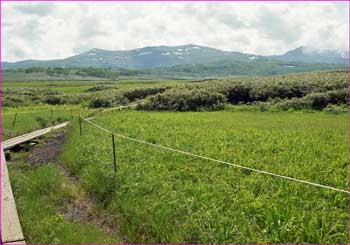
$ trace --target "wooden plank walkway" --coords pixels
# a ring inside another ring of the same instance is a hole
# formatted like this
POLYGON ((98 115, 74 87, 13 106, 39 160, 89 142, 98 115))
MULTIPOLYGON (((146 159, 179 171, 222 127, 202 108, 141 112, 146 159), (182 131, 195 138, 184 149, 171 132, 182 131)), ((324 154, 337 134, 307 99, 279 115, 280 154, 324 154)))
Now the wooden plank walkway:
POLYGON ((30 140, 41 136, 52 131, 66 126, 70 122, 66 122, 54 126, 43 129, 37 130, 30 133, 26 134, 10 139, 6 141, 2 142, 1 153, 1 218, 1 244, 26 244, 20 223, 10 182, 6 161, 4 153, 4 149, 8 149, 18 144, 20 144, 30 140))
POLYGON ((53 130, 61 128, 67 126, 67 124, 70 122, 65 122, 54 126, 38 130, 19 136, 10 139, 3 142, 2 143, 2 147, 4 150, 25 142, 30 140, 41 136, 52 131, 53 130))
POLYGON ((18 243, 25 244, 24 238, 19 219, 17 212, 12 190, 8 174, 8 171, 3 149, 1 149, 1 174, 2 186, 1 197, 2 195, 1 209, 2 213, 1 214, 1 243, 4 244, 18 243))

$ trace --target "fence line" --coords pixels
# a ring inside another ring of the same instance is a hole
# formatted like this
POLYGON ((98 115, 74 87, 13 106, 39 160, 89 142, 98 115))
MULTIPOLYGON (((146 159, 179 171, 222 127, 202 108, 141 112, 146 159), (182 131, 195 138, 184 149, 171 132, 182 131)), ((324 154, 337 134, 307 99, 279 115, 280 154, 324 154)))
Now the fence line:
MULTIPOLYGON (((331 190, 344 193, 350 194, 350 190, 345 190, 334 187, 316 183, 291 177, 270 172, 240 165, 208 157, 172 148, 152 143, 142 140, 115 133, 91 121, 94 118, 86 118, 82 116, 82 113, 80 113, 80 118, 95 127, 109 134, 132 141, 148 145, 166 150, 175 152, 194 157, 206 160, 224 164, 238 168, 239 168, 262 174, 271 176, 276 177, 287 180, 301 183, 306 184, 317 187, 331 190)), ((128 107, 116 107, 108 110, 115 109, 120 109, 128 107)))
POLYGON ((76 111, 81 109, 79 108, 61 108, 63 109, 56 108, 58 109, 54 108, 49 108, 41 110, 27 111, 21 111, 10 113, 3 114, 0 116, 4 117, 13 115, 18 114, 30 114, 38 112, 44 112, 48 111, 46 112, 53 111, 76 111))
POLYGON ((2 114, 2 117, 11 116, 11 115, 20 114, 29 114, 39 112, 49 111, 51 109, 47 109, 43 110, 38 110, 23 112, 24 111, 20 112, 22 111, 10 113, 4 114, 2 114))

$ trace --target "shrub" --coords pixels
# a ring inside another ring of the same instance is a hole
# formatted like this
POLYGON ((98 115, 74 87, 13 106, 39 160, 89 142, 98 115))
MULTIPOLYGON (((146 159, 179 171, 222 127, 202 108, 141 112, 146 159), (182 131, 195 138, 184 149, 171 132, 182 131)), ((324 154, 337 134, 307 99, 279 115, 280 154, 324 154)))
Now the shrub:
POLYGON ((347 104, 348 100, 348 90, 346 89, 343 89, 339 90, 334 90, 327 92, 329 96, 329 103, 334 104, 340 105, 345 104, 347 104))
POLYGON ((66 102, 62 97, 54 96, 49 96, 45 98, 44 101, 46 103, 52 105, 65 104, 66 102))
POLYGON ((321 109, 326 107, 330 101, 330 97, 329 94, 325 93, 312 93, 314 94, 309 94, 304 97, 303 99, 308 107, 314 109, 321 109))
POLYGON ((226 99, 223 94, 213 91, 207 91, 203 89, 199 90, 179 89, 173 89, 163 93, 151 96, 147 102, 143 104, 138 106, 138 109, 155 110, 161 110, 184 111, 212 110, 223 108, 222 104, 226 103, 226 99))
POLYGON ((54 122, 55 124, 55 122, 60 123, 61 123, 65 122, 69 120, 67 117, 63 116, 59 116, 59 118, 58 116, 54 122))
POLYGON ((112 89, 114 88, 102 85, 97 85, 99 86, 92 87, 84 91, 89 92, 93 92, 107 90, 112 89))
POLYGON ((97 98, 91 101, 89 106, 93 108, 110 107, 112 106, 112 103, 110 99, 97 98))
POLYGON ((295 109, 299 109, 297 110, 303 109, 308 107, 308 105, 305 100, 304 100, 300 98, 293 98, 291 99, 287 99, 276 103, 276 107, 282 109, 282 110, 295 109))
POLYGON ((41 128, 46 128, 44 127, 48 126, 49 120, 47 118, 39 116, 38 115, 35 119, 39 124, 41 128))
POLYGON ((11 97, 7 96, 3 98, 2 102, 2 106, 7 107, 22 106, 26 104, 24 99, 17 96, 15 97, 11 97))
POLYGON ((346 104, 340 105, 329 104, 325 109, 324 107, 324 111, 331 113, 337 114, 341 113, 348 112, 348 108, 346 104))
POLYGON ((164 92, 164 91, 169 88, 162 87, 158 87, 160 88, 146 88, 130 90, 125 92, 124 95, 129 101, 134 101, 137 99, 142 99, 147 97, 148 96, 153 95, 164 92))
POLYGON ((250 90, 249 86, 242 84, 236 84, 227 88, 226 87, 227 99, 231 104, 247 103, 253 101, 250 94, 250 90))

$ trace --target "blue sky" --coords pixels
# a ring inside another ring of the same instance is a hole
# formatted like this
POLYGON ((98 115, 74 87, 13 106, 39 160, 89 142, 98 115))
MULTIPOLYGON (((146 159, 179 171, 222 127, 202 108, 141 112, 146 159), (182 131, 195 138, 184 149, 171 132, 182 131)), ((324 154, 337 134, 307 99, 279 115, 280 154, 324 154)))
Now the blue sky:
POLYGON ((320 49, 334 49, 342 51, 347 50, 349 39, 348 35, 349 29, 348 2, 244 2, 150 2, 146 3, 138 2, 33 2, 2 2, 2 48, 3 60, 14 61, 25 59, 43 59, 64 58, 94 48, 114 50, 121 50, 137 48, 145 46, 195 44, 227 50, 258 54, 280 54, 296 47, 304 45, 320 49))

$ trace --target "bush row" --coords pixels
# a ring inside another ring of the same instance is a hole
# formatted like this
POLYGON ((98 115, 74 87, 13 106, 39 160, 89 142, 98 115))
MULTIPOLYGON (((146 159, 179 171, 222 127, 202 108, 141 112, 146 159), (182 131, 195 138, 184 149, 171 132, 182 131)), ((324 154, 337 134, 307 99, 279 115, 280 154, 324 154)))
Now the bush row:
POLYGON ((200 83, 173 88, 149 97, 143 104, 138 106, 138 109, 151 110, 163 110, 182 111, 211 110, 221 108, 224 103, 235 105, 244 104, 258 104, 262 102, 266 102, 264 105, 274 106, 284 110, 292 108, 295 109, 321 109, 325 108, 329 105, 342 105, 347 104, 347 73, 343 73, 339 72, 332 75, 328 73, 315 75, 303 76, 298 75, 294 76, 285 76, 264 79, 260 78, 250 80, 246 79, 239 80, 235 79, 231 80, 220 80, 200 83))

